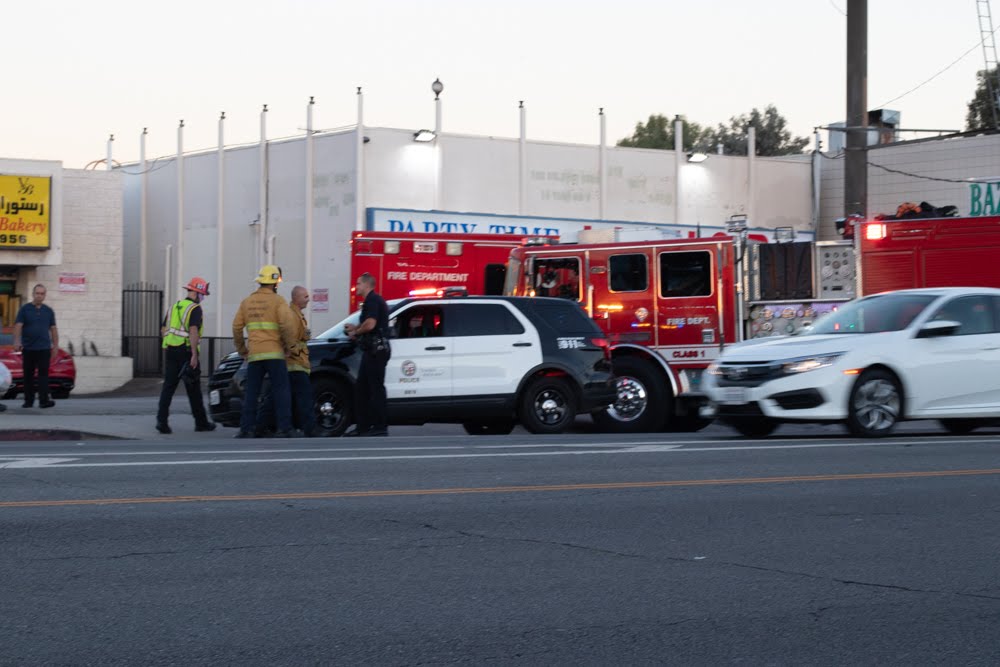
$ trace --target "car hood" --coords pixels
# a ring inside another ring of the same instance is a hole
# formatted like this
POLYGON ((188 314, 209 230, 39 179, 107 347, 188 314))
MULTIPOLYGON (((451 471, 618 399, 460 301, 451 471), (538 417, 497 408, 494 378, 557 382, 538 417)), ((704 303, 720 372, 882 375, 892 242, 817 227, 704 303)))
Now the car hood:
POLYGON ((794 336, 786 336, 762 339, 755 339, 726 349, 721 357, 722 361, 767 361, 843 352, 856 346, 859 338, 867 338, 875 336, 885 337, 897 332, 888 332, 877 334, 841 334, 794 336))

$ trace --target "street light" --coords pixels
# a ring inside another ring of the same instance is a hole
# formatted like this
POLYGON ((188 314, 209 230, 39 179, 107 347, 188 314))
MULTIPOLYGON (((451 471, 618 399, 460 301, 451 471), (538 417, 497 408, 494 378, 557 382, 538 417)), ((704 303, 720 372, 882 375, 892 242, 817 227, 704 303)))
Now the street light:
POLYGON ((435 100, 437 100, 444 88, 443 84, 440 79, 436 78, 431 87, 435 95, 435 100))

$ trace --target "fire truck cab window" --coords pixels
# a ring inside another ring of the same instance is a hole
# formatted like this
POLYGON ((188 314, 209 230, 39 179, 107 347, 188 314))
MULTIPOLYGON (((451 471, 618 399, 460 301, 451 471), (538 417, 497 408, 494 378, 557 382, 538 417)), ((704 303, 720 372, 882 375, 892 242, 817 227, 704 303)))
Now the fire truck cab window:
POLYGON ((579 283, 580 261, 576 258, 557 258, 553 259, 537 259, 534 264, 533 271, 533 288, 536 296, 542 296, 564 298, 577 301, 580 299, 580 287, 579 283))
POLYGON ((712 293, 711 254, 702 250, 692 252, 665 252, 660 254, 660 295, 666 298, 708 296, 712 293))
POLYGON ((424 305, 407 309, 398 315, 390 325, 390 336, 397 338, 418 338, 439 337, 444 335, 443 330, 444 319, 441 305, 424 305))
POLYGON ((642 254, 627 254, 625 255, 614 255, 609 258, 609 283, 611 292, 637 292, 646 291, 648 287, 648 276, 646 256, 642 254))
POLYGON ((985 296, 968 296, 955 299, 944 304, 932 317, 931 321, 942 321, 946 320, 955 321, 961 324, 955 335, 972 335, 992 333, 997 332, 991 299, 985 296))
POLYGON ((525 332, 524 327, 507 307, 501 304, 475 303, 457 303, 449 306, 451 335, 464 336, 518 335, 525 332))

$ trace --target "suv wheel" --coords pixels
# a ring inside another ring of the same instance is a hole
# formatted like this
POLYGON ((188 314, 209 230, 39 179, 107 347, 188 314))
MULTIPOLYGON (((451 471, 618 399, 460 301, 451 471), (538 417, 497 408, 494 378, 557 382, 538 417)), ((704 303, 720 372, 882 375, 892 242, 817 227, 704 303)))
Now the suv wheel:
POLYGON ((353 421, 353 398, 349 386, 345 382, 330 378, 322 378, 315 382, 313 386, 316 428, 325 435, 334 437, 342 435, 353 421))
POLYGON ((672 415, 672 403, 669 399, 670 393, 661 374, 651 367, 651 362, 626 357, 614 360, 613 365, 617 394, 616 402, 592 414, 595 422, 605 431, 616 433, 631 433, 659 431, 672 415))
POLYGON ((498 420, 475 421, 468 421, 463 423, 463 427, 466 432, 471 435, 506 435, 510 434, 514 427, 513 421, 508 419, 496 419, 498 420))
POLYGON ((564 379, 557 377, 540 377, 530 382, 521 395, 519 416, 522 423, 529 432, 540 434, 550 434, 562 432, 572 424, 576 415, 576 398, 568 382, 564 379))
POLYGON ((848 408, 847 426, 852 434, 865 437, 881 437, 889 434, 900 420, 902 413, 902 394, 895 376, 885 370, 873 369, 862 373, 856 382, 850 394, 848 408))

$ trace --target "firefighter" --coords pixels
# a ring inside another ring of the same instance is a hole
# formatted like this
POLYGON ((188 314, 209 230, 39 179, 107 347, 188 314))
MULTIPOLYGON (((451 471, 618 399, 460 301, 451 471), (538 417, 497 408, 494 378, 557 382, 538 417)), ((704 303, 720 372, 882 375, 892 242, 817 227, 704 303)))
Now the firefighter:
POLYGON ((274 399, 277 427, 276 437, 291 437, 291 399, 286 356, 296 342, 296 325, 293 313, 284 298, 277 294, 277 287, 281 280, 281 269, 273 265, 264 265, 255 280, 259 285, 258 289, 241 302, 232 324, 233 339, 237 352, 248 361, 246 382, 238 438, 254 438, 258 399, 265 374, 269 378, 274 399), (248 333, 244 339, 244 327, 248 333))
POLYGON ((183 381, 195 421, 195 430, 201 432, 214 430, 217 426, 208 419, 202 398, 199 361, 200 341, 203 328, 203 312, 200 304, 203 298, 209 295, 209 283, 202 278, 195 276, 184 287, 187 291, 186 296, 174 304, 164 321, 162 346, 165 350, 164 379, 160 395, 155 429, 161 433, 169 435, 172 431, 168 423, 170 404, 179 382, 183 381))

